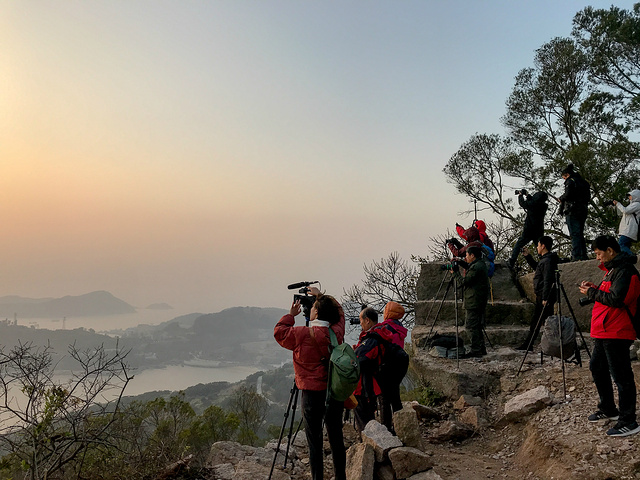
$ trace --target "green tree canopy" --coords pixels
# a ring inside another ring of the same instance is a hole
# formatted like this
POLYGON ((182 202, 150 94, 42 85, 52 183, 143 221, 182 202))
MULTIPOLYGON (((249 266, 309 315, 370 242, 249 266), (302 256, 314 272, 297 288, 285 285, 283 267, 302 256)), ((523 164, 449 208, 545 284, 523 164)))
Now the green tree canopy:
POLYGON ((535 53, 532 67, 522 69, 515 78, 515 84, 506 102, 507 111, 502 120, 506 130, 505 135, 475 135, 461 146, 445 166, 444 173, 456 189, 492 212, 502 223, 498 232, 503 243, 511 243, 520 233, 525 213, 515 208, 511 188, 524 186, 531 191, 546 191, 550 196, 550 207, 546 222, 547 231, 562 242, 568 237, 563 231, 564 219, 553 215, 556 200, 563 188, 559 172, 571 162, 593 188, 586 233, 613 232, 617 224, 616 212, 602 205, 609 199, 623 200, 627 191, 638 187, 640 180, 640 145, 637 141, 640 98, 640 3, 631 12, 614 7, 608 10, 584 9, 575 16, 572 38, 555 38, 541 46, 535 53))

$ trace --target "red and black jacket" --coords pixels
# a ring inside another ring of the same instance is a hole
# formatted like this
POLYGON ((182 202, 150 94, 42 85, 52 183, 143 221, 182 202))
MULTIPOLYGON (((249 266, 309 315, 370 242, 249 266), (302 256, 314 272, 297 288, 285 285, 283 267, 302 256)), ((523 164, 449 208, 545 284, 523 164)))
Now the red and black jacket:
POLYGON ((354 394, 372 398, 380 394, 381 390, 375 377, 377 374, 385 352, 384 340, 390 343, 394 342, 392 333, 381 324, 377 324, 369 330, 361 332, 355 351, 360 366, 361 372, 360 382, 354 394))
POLYGON ((640 294, 640 281, 636 270, 629 255, 620 253, 611 260, 600 266, 606 273, 598 288, 590 288, 587 293, 588 298, 595 301, 592 313, 591 328, 590 334, 592 338, 603 339, 615 339, 636 340, 636 334, 631 321, 630 314, 635 316, 637 305, 637 299, 640 294))

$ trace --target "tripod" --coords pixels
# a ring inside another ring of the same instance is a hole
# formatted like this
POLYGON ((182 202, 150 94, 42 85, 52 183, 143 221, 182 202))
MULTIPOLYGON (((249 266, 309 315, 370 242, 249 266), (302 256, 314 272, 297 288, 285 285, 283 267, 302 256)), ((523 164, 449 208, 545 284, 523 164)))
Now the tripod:
MULTIPOLYGON (((444 275, 434 301, 427 315, 427 321, 430 316, 439 294, 448 277, 448 283, 443 296, 441 300, 427 337, 427 344, 432 338, 432 334, 436 323, 445 301, 447 297, 448 293, 452 286, 454 290, 454 309, 456 336, 456 355, 457 365, 459 368, 459 328, 458 305, 458 299, 457 295, 458 291, 458 285, 456 277, 449 269, 445 275, 444 275)), ((494 348, 489 338, 484 326, 482 326, 482 331, 490 347, 494 348)))
MULTIPOLYGON (((557 292, 558 300, 558 329, 560 340, 560 357, 562 361, 563 391, 565 399, 566 396, 565 361, 563 351, 562 327, 561 323, 562 315, 562 297, 563 295, 576 329, 580 336, 584 347, 589 357, 592 357, 583 335, 570 302, 563 285, 560 280, 560 274, 559 270, 555 270, 554 275, 554 283, 551 288, 551 292, 557 292)), ((530 349, 537 335, 531 335, 528 345, 516 376, 520 374, 530 349)), ((542 324, 543 318, 546 308, 543 308, 538 319, 534 332, 539 332, 542 324)), ((582 366, 579 352, 579 348, 576 343, 576 350, 575 354, 578 364, 582 366)))
MULTIPOLYGON (((274 456, 269 476, 269 480, 271 480, 273 472, 280 449, 281 443, 286 427, 288 417, 290 412, 292 413, 289 428, 287 445, 285 453, 283 467, 286 468, 291 441, 293 434, 293 429, 298 398, 299 394, 299 390, 294 380, 293 386, 290 391, 290 395, 286 411, 285 410, 284 418, 274 456)), ((297 435, 300 425, 299 423, 295 435, 297 435)))
MULTIPOLYGON (((454 310, 456 337, 456 355, 457 365, 459 368, 459 328, 457 292, 458 290, 456 277, 452 274, 450 270, 447 270, 442 280, 435 298, 436 298, 448 276, 450 277, 444 293, 427 337, 427 343, 431 340, 433 331, 439 315, 449 291, 453 285, 454 289, 454 310)), ((428 319, 435 303, 434 301, 427 316, 428 319)))

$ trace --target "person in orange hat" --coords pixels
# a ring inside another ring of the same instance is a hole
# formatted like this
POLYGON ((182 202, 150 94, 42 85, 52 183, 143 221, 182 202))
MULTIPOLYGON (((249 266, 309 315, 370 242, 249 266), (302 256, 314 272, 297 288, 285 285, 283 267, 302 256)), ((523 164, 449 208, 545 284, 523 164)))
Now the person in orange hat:
MULTIPOLYGON (((393 412, 402 409, 402 402, 400 396, 400 384, 403 378, 395 378, 390 381, 387 379, 380 379, 380 385, 382 392, 381 397, 382 407, 380 412, 381 416, 381 422, 391 430, 393 412)), ((394 301, 390 301, 386 305, 383 312, 383 321, 380 326, 385 329, 391 334, 392 342, 404 348, 404 341, 407 335, 407 330, 402 324, 400 320, 405 316, 405 310, 403 306, 394 301)))

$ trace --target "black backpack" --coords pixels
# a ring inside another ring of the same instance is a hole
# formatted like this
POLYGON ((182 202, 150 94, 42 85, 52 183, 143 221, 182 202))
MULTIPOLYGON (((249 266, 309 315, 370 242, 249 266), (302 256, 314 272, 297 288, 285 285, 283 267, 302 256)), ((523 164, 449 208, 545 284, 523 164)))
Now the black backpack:
POLYGON ((370 335, 374 336, 383 347, 384 352, 380 366, 376 375, 377 379, 384 383, 391 383, 400 384, 408 370, 409 362, 409 356, 403 348, 398 345, 383 338, 378 334, 373 331, 370 335))

